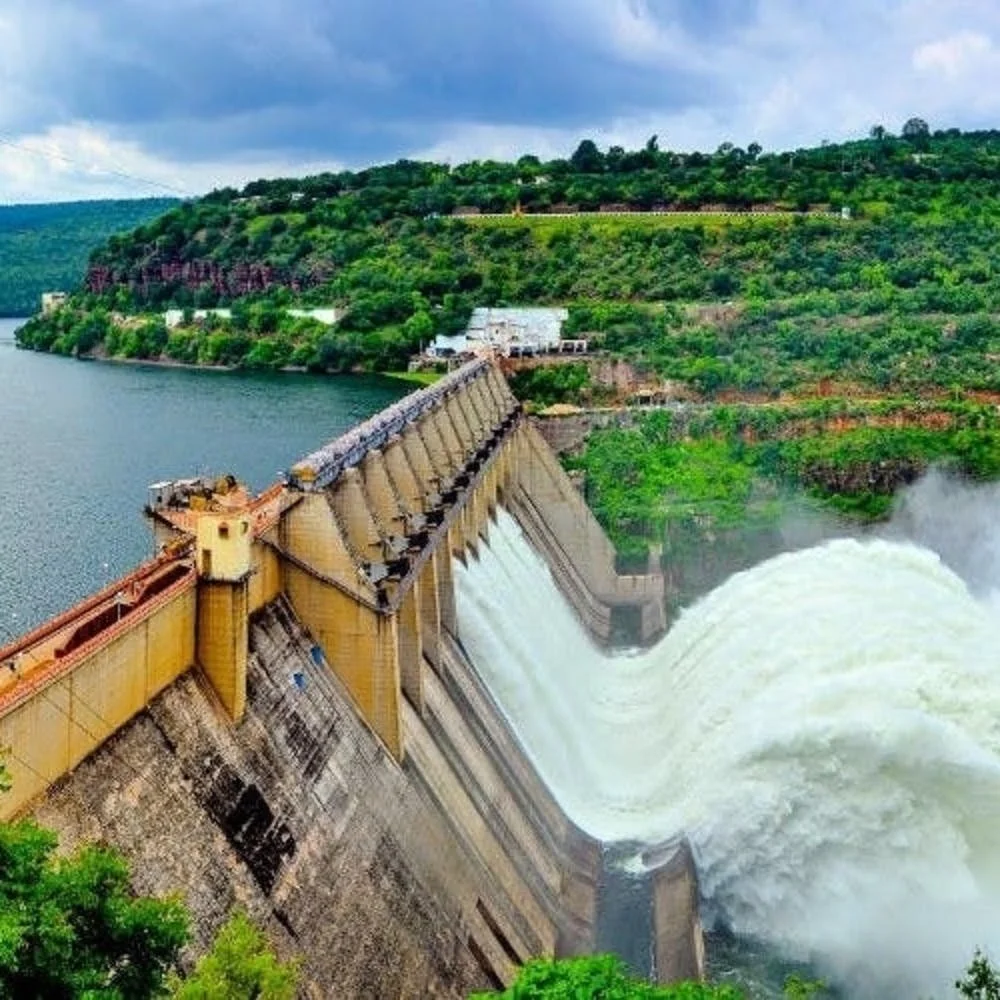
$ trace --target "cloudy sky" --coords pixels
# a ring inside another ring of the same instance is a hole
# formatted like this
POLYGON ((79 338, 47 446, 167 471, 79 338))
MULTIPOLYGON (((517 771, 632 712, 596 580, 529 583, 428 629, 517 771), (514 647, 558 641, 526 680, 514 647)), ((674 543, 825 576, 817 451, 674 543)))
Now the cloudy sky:
POLYGON ((1000 127, 1000 2, 996 0, 0 0, 0 202, 181 192, 194 194, 259 177, 359 166, 405 156, 447 159, 569 154, 582 136, 633 146, 658 133, 662 149, 714 149, 723 141, 782 149, 865 134, 877 122, 896 132, 906 118, 918 114, 937 127, 1000 127))

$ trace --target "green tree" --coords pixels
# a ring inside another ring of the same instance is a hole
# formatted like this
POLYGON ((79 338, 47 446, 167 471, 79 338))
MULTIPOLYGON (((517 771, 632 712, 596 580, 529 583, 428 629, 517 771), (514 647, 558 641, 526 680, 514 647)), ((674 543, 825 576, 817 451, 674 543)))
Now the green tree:
POLYGON ((786 977, 783 993, 786 1000, 810 1000, 823 994, 826 988, 825 983, 820 981, 807 980, 796 974, 786 977))
POLYGON ((594 141, 589 139, 583 139, 571 157, 570 161, 576 171, 583 173, 601 173, 604 166, 604 158, 594 141))
POLYGON ((590 385, 590 372, 587 365, 578 362, 523 370, 512 374, 510 381, 512 391, 520 400, 530 400, 542 406, 547 406, 555 403, 571 401, 579 401, 580 393, 590 385))
POLYGON ((221 928, 210 951, 199 960, 192 974, 184 981, 176 980, 172 983, 171 995, 174 1000, 291 1000, 295 996, 298 979, 298 968, 294 962, 282 963, 273 953, 265 936, 250 920, 243 911, 237 910, 221 928))
POLYGON ((913 117, 904 122, 901 132, 902 137, 913 145, 917 149, 924 152, 929 146, 930 130, 928 124, 923 118, 913 117))
POLYGON ((425 345, 434 338, 434 325, 432 317, 425 311, 418 311, 408 318, 403 325, 403 329, 410 344, 414 346, 425 345))
POLYGON ((955 987, 961 997, 971 1000, 1000 1000, 1000 976, 989 960, 980 950, 976 949, 974 957, 967 970, 964 977, 955 983, 955 987))
POLYGON ((55 1000, 87 997, 96 1000, 142 1000, 157 995, 188 934, 187 916, 180 901, 136 898, 130 890, 128 866, 120 856, 105 848, 86 845, 67 857, 56 857, 56 835, 28 820, 0 826, 0 997, 55 1000))
POLYGON ((658 986, 629 977, 622 962, 616 956, 601 955, 561 960, 536 960, 528 962, 521 970, 514 984, 501 994, 481 994, 471 1000, 589 1000, 741 1000, 741 992, 730 986, 718 986, 695 983, 685 983, 669 986, 658 986))

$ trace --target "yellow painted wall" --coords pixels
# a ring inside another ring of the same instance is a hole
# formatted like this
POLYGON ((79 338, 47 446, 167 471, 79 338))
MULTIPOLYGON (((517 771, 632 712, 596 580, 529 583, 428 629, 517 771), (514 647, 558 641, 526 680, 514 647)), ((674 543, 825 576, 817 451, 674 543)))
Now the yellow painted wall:
POLYGON ((365 489, 365 495, 372 504, 372 512, 382 533, 388 536, 403 534, 405 527, 398 495, 390 477, 383 453, 377 449, 367 455, 361 466, 365 489))
POLYGON ((379 562, 383 553, 377 522, 360 474, 356 468, 349 468, 343 472, 335 487, 327 491, 327 498, 339 529, 346 533, 345 540, 357 557, 379 562))
POLYGON ((532 425, 525 423, 518 428, 516 446, 523 450, 518 466, 519 483, 536 507, 543 512, 545 522, 577 565, 583 567, 591 588, 598 595, 613 593, 615 554, 613 547, 581 496, 569 480, 551 450, 532 425))
POLYGON ((423 662, 423 631, 421 589, 421 583, 417 580, 404 597, 397 616, 397 652, 402 690, 419 713, 423 714, 424 702, 422 678, 423 662))
POLYGON ((422 652, 422 656, 435 666, 439 664, 439 646, 441 639, 441 617, 437 561, 441 557, 440 553, 434 553, 427 561, 421 573, 419 584, 419 595, 421 622, 420 628, 422 652))
POLYGON ((357 586, 357 567, 332 516, 330 507, 325 494, 315 493, 306 495, 300 503, 293 507, 283 516, 280 527, 280 538, 282 547, 305 562, 323 575, 344 581, 347 586, 357 586))
POLYGON ((251 567, 251 545, 252 535, 249 517, 243 514, 214 514, 204 513, 199 516, 197 522, 198 575, 217 580, 236 581, 246 576, 251 567))
POLYGON ((251 574, 249 582, 249 610, 251 614, 276 598, 282 592, 282 581, 280 557, 274 549, 267 545, 255 542, 251 551, 251 574))
POLYGON ((232 583, 224 581, 200 580, 198 584, 197 603, 196 659, 232 720, 237 722, 243 717, 246 701, 246 680, 248 649, 248 580, 232 583))
POLYGON ((9 749, 6 760, 14 786, 0 798, 0 819, 10 819, 82 760, 144 707, 161 690, 183 673, 194 663, 195 591, 190 587, 81 661, 70 672, 42 689, 0 718, 0 746, 9 749))
POLYGON ((382 615, 334 587, 316 579, 292 564, 287 564, 285 573, 286 592, 296 612, 320 645, 329 663, 351 693, 362 715, 398 760, 402 758, 400 707, 401 678, 398 657, 397 622, 395 616, 382 615))

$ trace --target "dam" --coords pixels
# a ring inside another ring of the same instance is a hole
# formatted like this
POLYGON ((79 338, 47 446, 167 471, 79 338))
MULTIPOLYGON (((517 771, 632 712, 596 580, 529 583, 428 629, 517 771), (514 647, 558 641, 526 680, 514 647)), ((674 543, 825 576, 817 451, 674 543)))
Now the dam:
MULTIPOLYGON (((455 580, 489 550, 492 535, 511 517, 548 569, 561 597, 595 645, 607 643, 617 615, 627 614, 648 642, 664 631, 663 577, 616 573, 613 548, 494 367, 476 361, 406 398, 293 465, 283 480, 254 496, 230 478, 165 481, 151 486, 146 510, 156 536, 156 557, 0 650, 0 744, 6 747, 14 789, 0 800, 4 819, 30 812, 58 831, 64 843, 101 838, 129 856, 141 891, 184 893, 203 945, 236 902, 245 906, 283 952, 302 955, 305 983, 317 996, 457 996, 511 982, 519 963, 535 955, 567 955, 594 950, 601 866, 600 843, 573 823, 548 788, 464 648, 455 580)), ((685 903, 689 917, 679 923, 657 916, 658 974, 665 979, 699 974, 700 956, 690 862, 671 869, 654 896, 685 903)))
MULTIPOLYGON (((731 578, 680 614, 660 641, 659 574, 619 578, 605 540, 501 381, 479 366, 389 409, 298 463, 267 489, 281 442, 249 493, 227 477, 160 482, 145 497, 157 555, 0 652, 0 738, 16 784, 0 801, 5 816, 31 815, 58 831, 63 845, 102 840, 129 857, 138 891, 183 894, 193 914, 196 951, 205 947, 234 904, 246 907, 283 956, 300 955, 306 996, 458 996, 509 981, 523 958, 634 943, 637 970, 654 954, 656 978, 690 977, 701 969, 697 915, 751 944, 731 961, 780 956, 834 982, 844 997, 945 996, 976 946, 1000 950, 1000 857, 995 832, 1000 791, 999 490, 932 479, 908 493, 894 539, 839 539, 776 557, 731 578), (649 640, 638 649, 605 649, 621 613, 649 640), (621 892, 618 874, 641 873, 642 893, 621 892), (626 915, 611 941, 607 922, 626 915)), ((141 400, 178 374, 63 363, 43 358, 43 383, 68 377, 100 381, 102 398, 112 378, 141 400)), ((84 507, 57 507, 71 535, 89 532, 95 559, 108 552, 84 507)), ((210 419, 232 408, 245 384, 226 381, 210 419)), ((729 972, 726 942, 710 938, 711 973, 729 972)), ((194 378, 189 407, 203 396, 208 376, 194 378)), ((132 495, 160 473, 146 464, 132 495)), ((395 399, 394 392, 332 433, 395 399)), ((291 454, 315 446, 306 434, 291 454)))

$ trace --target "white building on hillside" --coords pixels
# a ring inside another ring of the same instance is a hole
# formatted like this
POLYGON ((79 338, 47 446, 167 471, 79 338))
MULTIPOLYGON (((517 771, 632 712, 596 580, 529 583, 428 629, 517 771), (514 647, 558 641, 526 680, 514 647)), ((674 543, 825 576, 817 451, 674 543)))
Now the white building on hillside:
POLYGON ((343 317, 343 311, 334 307, 319 307, 315 308, 291 308, 287 310, 288 315, 299 318, 311 318, 322 324, 329 326, 335 325, 343 317))
POLYGON ((568 316, 566 308, 540 307, 485 307, 475 309, 464 333, 450 337, 438 336, 428 350, 431 355, 443 357, 466 353, 498 355, 506 357, 535 355, 560 351, 562 327, 568 316))
POLYGON ((41 308, 43 317, 51 315, 60 309, 66 302, 68 297, 68 293, 62 291, 42 292, 41 299, 41 308))
MULTIPOLYGON (((209 315, 228 322, 232 317, 232 310, 227 308, 214 308, 210 309, 195 309, 190 312, 194 321, 205 320, 209 315)), ((168 309, 163 314, 164 322, 167 329, 173 329, 181 325, 184 319, 184 309, 168 309)))

